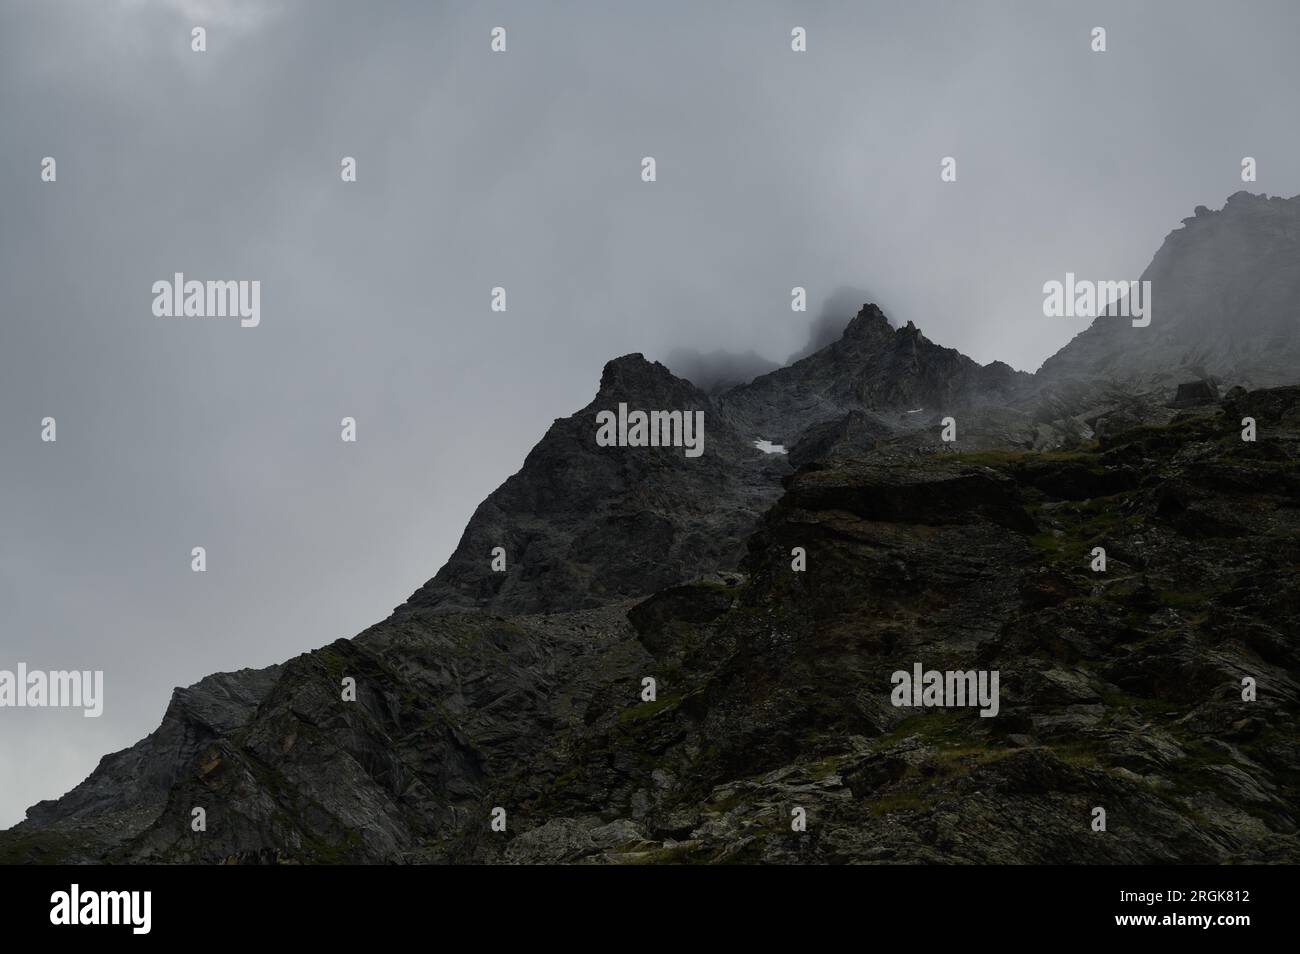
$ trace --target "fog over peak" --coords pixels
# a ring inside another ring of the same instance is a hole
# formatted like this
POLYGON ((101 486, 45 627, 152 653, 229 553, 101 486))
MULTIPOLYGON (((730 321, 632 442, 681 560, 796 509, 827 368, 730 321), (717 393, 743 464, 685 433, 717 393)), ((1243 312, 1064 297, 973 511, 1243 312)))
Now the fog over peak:
MULTIPOLYGON (((667 367, 709 393, 717 393, 799 360, 819 350, 839 338, 848 324, 865 303, 873 300, 869 292, 849 287, 841 287, 827 297, 808 323, 808 338, 806 343, 783 360, 776 360, 757 353, 751 348, 742 352, 720 348, 705 353, 691 348, 675 347, 662 359, 667 367)), ((795 313, 795 323, 806 318, 804 314, 795 313)))

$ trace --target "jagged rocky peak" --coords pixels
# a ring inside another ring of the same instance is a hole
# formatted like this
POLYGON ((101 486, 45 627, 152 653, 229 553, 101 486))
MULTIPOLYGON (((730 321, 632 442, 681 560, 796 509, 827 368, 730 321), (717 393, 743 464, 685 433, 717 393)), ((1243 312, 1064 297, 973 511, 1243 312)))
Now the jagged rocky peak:
MULTIPOLYGON (((864 303, 858 312, 845 328, 838 342, 833 342, 832 346, 844 342, 854 342, 874 340, 885 341, 889 335, 894 335, 895 329, 878 305, 871 303, 864 303)), ((909 320, 904 328, 916 330, 914 324, 909 320)))
MULTIPOLYGON (((1230 196, 1222 209, 1214 212, 1201 206, 1168 236, 1138 280, 1150 283, 1151 313, 1149 325, 1137 326, 1128 318, 1116 314, 1099 318, 1044 364, 1037 377, 1045 388, 1121 382, 1136 387, 1159 384, 1170 387, 1194 377, 1216 376, 1229 385, 1268 387, 1293 383, 1300 363, 1300 196, 1286 199, 1242 192, 1230 196)), ((1132 276, 1079 276, 1083 278, 1129 280, 1132 276)))
POLYGON ((741 555, 744 535, 779 492, 779 475, 789 470, 783 458, 761 454, 753 445, 753 436, 739 434, 700 389, 638 353, 625 355, 605 364, 595 399, 576 414, 556 420, 526 458, 521 469, 485 499, 474 514, 449 562, 408 601, 411 607, 453 611, 481 609, 507 613, 556 612, 599 606, 736 565, 741 555), (599 414, 631 412, 702 414, 703 428, 699 451, 681 446, 601 446, 597 440, 599 414), (493 569, 492 555, 498 547, 504 551, 505 570, 493 569))
POLYGON ((630 397, 679 396, 706 400, 706 396, 689 382, 676 376, 662 363, 649 361, 640 353, 631 353, 608 361, 602 371, 597 398, 610 397, 625 400, 630 397))
MULTIPOLYGON (((865 303, 836 340, 808 357, 714 397, 639 353, 621 356, 604 365, 595 399, 576 414, 556 421, 527 457, 522 468, 479 506, 449 562, 409 600, 412 606, 448 611, 479 609, 512 613, 583 609, 649 592, 737 565, 743 538, 780 492, 779 481, 792 467, 818 457, 867 449, 891 434, 927 425, 936 412, 979 406, 1011 394, 1026 377, 1002 364, 980 365, 956 351, 932 343, 912 322, 895 329, 877 305, 865 303), (674 447, 601 446, 596 437, 600 414, 622 414, 679 411, 703 414, 704 450, 696 457, 674 447), (792 456, 762 453, 755 444, 761 441, 799 450, 792 456), (492 569, 490 554, 503 548, 507 570, 492 569)), ((999 436, 1021 424, 1016 420, 990 430, 999 436)), ((980 420, 968 418, 972 437, 980 433, 980 420)))
POLYGON ((771 429, 771 438, 792 447, 810 428, 827 421, 842 419, 852 411, 869 412, 899 427, 909 422, 897 416, 924 411, 947 411, 1006 401, 1028 385, 1030 377, 1001 363, 983 366, 955 350, 935 344, 911 321, 896 329, 877 305, 867 302, 847 326, 840 338, 816 353, 719 396, 720 408, 744 431, 771 429))
POLYGON ((520 469, 478 507, 450 561, 410 599, 410 605, 444 612, 480 609, 511 613, 572 610, 593 607, 735 567, 743 551, 741 541, 780 492, 779 479, 792 468, 785 454, 762 454, 755 441, 798 448, 797 461, 868 447, 895 430, 919 426, 930 417, 914 412, 970 406, 1016 387, 1018 374, 1004 365, 981 366, 956 351, 933 344, 911 323, 895 329, 877 305, 865 303, 836 341, 794 364, 713 397, 659 363, 633 352, 605 364, 595 399, 575 415, 555 421, 520 469), (700 412, 703 416, 704 450, 693 457, 674 447, 601 446, 597 440, 598 415, 636 412, 700 412), (491 553, 503 548, 506 570, 493 569, 491 553))

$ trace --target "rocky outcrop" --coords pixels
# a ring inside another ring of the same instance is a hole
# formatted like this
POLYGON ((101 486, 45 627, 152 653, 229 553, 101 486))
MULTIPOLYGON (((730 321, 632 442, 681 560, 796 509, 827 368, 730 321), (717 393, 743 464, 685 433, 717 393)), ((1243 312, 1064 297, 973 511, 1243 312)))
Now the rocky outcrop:
POLYGON ((410 598, 410 605, 445 612, 479 608, 508 613, 556 612, 596 606, 649 593, 725 566, 734 566, 743 552, 743 539, 779 492, 779 477, 790 469, 781 456, 758 452, 749 436, 736 431, 704 392, 639 355, 629 355, 606 364, 596 398, 585 409, 555 423, 527 457, 522 468, 484 501, 473 515, 452 557, 433 579, 410 598), (681 447, 597 447, 596 413, 616 409, 622 402, 633 410, 704 411, 705 441, 701 457, 687 457, 681 447), (494 573, 490 564, 495 547, 505 548, 506 571, 494 573))
POLYGON ((848 325, 841 338, 811 356, 719 396, 720 409, 742 433, 761 432, 765 438, 792 447, 810 427, 842 418, 854 411, 867 412, 901 428, 911 426, 904 415, 924 411, 927 416, 991 404, 1005 404, 1027 387, 1031 377, 998 362, 983 367, 955 350, 935 345, 910 322, 895 330, 877 306, 868 303, 848 325))
POLYGON ((862 411, 853 410, 841 418, 810 426, 803 431, 797 443, 789 449, 789 462, 795 469, 811 461, 846 455, 859 454, 874 447, 882 440, 896 433, 895 429, 874 416, 862 411))
POLYGON ((131 748, 105 756, 87 779, 57 800, 41 801, 27 810, 27 818, 0 840, 0 860, 15 860, 4 852, 17 853, 18 859, 71 863, 102 860, 106 853, 132 839, 157 818, 166 803, 168 794, 193 764, 198 753, 208 745, 238 730, 252 717, 258 705, 281 675, 281 665, 262 669, 213 674, 188 688, 176 688, 159 728, 131 748))
POLYGON ((1037 376, 1041 385, 1055 388, 1092 387, 1101 382, 1120 382, 1132 387, 1156 385, 1170 387, 1193 378, 1215 376, 1229 383, 1256 388, 1295 384, 1300 351, 1300 196, 1288 199, 1238 192, 1217 213, 1201 208, 1168 236, 1139 280, 1151 281, 1154 309, 1149 327, 1134 327, 1127 317, 1100 318, 1044 363, 1037 376))

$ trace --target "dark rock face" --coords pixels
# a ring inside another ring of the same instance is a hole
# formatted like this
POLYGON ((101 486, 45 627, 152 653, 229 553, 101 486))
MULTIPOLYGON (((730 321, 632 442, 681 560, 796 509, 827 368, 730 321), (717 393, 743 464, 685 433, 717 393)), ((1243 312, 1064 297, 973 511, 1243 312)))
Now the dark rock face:
POLYGON ((486 608, 499 612, 531 613, 593 607, 654 591, 738 562, 746 534, 779 493, 779 476, 789 470, 781 456, 762 454, 719 413, 706 393, 636 354, 607 363, 594 402, 569 418, 557 421, 526 459, 521 470, 488 497, 473 516, 453 556, 437 575, 410 598, 410 605, 446 611, 486 608), (703 410, 706 419, 703 456, 687 458, 681 448, 598 447, 596 443, 596 412, 617 409, 620 402, 641 410, 703 410), (490 570, 491 552, 498 545, 507 551, 507 571, 501 574, 490 570))
MULTIPOLYGON (((245 725, 282 673, 281 665, 268 668, 210 675, 191 687, 175 690, 160 727, 131 748, 105 756, 93 774, 61 798, 40 802, 27 810, 27 819, 9 832, 10 846, 21 847, 20 858, 74 863, 102 859, 104 852, 119 846, 153 822, 165 804, 169 792, 186 773, 202 749, 245 725)), ((0 860, 4 860, 4 841, 0 839, 0 860)))
POLYGON ((159 819, 113 858, 123 861, 274 862, 302 860, 340 862, 440 860, 446 856, 445 841, 477 816, 492 779, 537 759, 545 774, 564 771, 563 750, 550 747, 580 726, 611 683, 628 682, 645 652, 630 638, 623 605, 594 612, 509 620, 477 614, 457 616, 406 609, 351 640, 344 640, 286 663, 281 680, 262 702, 255 720, 209 746, 192 764, 189 776, 173 788, 159 819), (191 806, 207 807, 209 837, 194 838, 189 827, 191 806), (340 684, 348 675, 357 681, 357 702, 341 701, 340 684))
POLYGON ((1299 691, 1293 642, 1300 589, 1284 580, 1300 559, 1300 511, 1296 510, 1300 388, 1253 397, 1274 411, 1257 446, 1242 443, 1231 411, 1133 430, 1089 454, 980 453, 914 463, 907 472, 864 458, 800 471, 749 546, 748 577, 725 614, 708 586, 693 603, 680 589, 649 599, 630 616, 672 695, 658 710, 632 710, 620 730, 589 735, 579 776, 557 780, 527 847, 532 861, 558 858, 557 820, 630 818, 638 834, 622 845, 590 844, 581 856, 595 860, 1165 863, 1296 860, 1299 691), (919 662, 936 669, 998 669, 1002 679, 1000 714, 986 720, 972 710, 894 708, 889 701, 890 674, 919 662), (960 481, 964 474, 999 489, 929 496, 899 492, 911 484, 960 481), (1160 489, 1180 481, 1196 520, 1162 511, 1160 489), (1271 685, 1269 701, 1242 702, 1243 675, 1271 685), (1079 493, 1071 471, 1097 471, 1099 497, 1079 493), (789 829, 794 806, 817 820, 805 836, 789 829), (1111 553, 1107 573, 1092 572, 1089 553, 1098 544, 1111 553), (1089 829, 1094 807, 1107 809, 1109 838, 1089 829), (1209 517, 1242 533, 1207 535, 1198 524, 1209 517), (806 547, 810 569, 792 573, 789 553, 806 547), (1030 520, 1007 519, 1013 505, 1030 520))
POLYGON ((797 468, 809 462, 838 456, 859 454, 874 447, 880 440, 896 432, 888 424, 865 412, 854 410, 839 419, 813 425, 805 430, 797 444, 789 450, 788 459, 791 466, 797 468))
POLYGON ((790 366, 713 396, 636 354, 609 362, 589 407, 554 423, 518 472, 482 502, 448 565, 381 624, 274 668, 213 675, 175 695, 157 732, 103 761, 85 782, 0 836, 0 862, 910 862, 1195 863, 1300 861, 1300 386, 1249 389, 1241 383, 1282 374, 1288 343, 1265 354, 1233 344, 1295 324, 1292 247, 1294 203, 1241 195, 1221 213, 1200 212, 1168 240, 1148 272, 1162 280, 1152 327, 1166 316, 1165 337, 1134 338, 1103 318, 1031 378, 997 363, 983 367, 864 306, 839 340, 790 366), (706 449, 597 447, 595 414, 622 404, 641 410, 703 410, 706 449), (999 711, 988 719, 972 707, 916 708, 892 704, 892 675, 923 668, 1000 673, 999 711), (1240 294, 1231 341, 1218 334, 1223 288, 1240 294), (789 455, 760 453, 757 438, 785 444, 789 455), (938 439, 945 416, 957 420, 957 441, 938 439), (1094 808, 1107 810, 1107 834, 1091 830, 1094 808), (489 828, 493 808, 507 810, 506 832, 489 828), (190 830, 193 808, 206 810, 207 831, 190 830), (490 570, 496 546, 507 552, 505 573, 490 570), (791 830, 792 810, 804 809, 808 831, 791 830), (1256 441, 1241 439, 1245 417, 1255 420, 1256 441))

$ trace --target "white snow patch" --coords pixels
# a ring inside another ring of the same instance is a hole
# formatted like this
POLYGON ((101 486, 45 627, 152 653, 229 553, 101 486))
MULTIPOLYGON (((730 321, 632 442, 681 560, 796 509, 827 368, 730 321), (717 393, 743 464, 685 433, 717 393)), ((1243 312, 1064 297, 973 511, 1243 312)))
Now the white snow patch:
POLYGON ((757 439, 753 441, 755 447, 764 453, 769 454, 787 454, 787 450, 783 445, 775 444, 765 439, 757 439))

